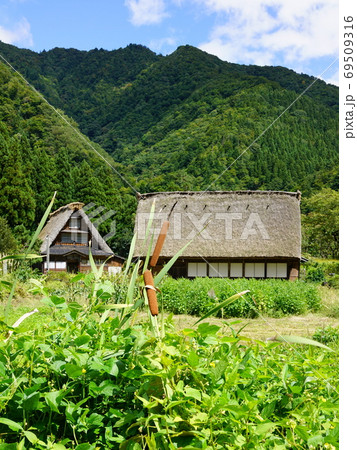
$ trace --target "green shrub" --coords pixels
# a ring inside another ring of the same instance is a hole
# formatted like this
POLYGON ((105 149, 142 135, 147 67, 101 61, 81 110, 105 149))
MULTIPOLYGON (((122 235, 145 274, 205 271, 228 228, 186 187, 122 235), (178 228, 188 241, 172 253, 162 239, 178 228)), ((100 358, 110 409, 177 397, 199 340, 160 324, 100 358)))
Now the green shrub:
POLYGON ((161 286, 161 301, 165 310, 176 314, 183 314, 202 315, 215 305, 220 303, 238 292, 249 290, 250 292, 238 299, 222 310, 217 311, 217 316, 232 317, 248 317, 253 318, 262 313, 273 316, 279 316, 294 314, 302 314, 308 311, 317 311, 321 305, 321 301, 316 284, 297 281, 293 283, 282 280, 270 280, 240 279, 232 280, 216 278, 197 278, 193 280, 185 279, 174 280, 168 277, 161 286))
POLYGON ((306 271, 306 281, 317 282, 321 283, 325 281, 325 274, 323 269, 321 265, 316 264, 317 265, 308 267, 306 271))
POLYGON ((302 269, 302 275, 303 279, 307 281, 316 282, 322 284, 338 289, 339 285, 339 262, 335 260, 313 260, 307 262, 303 264, 302 269))
POLYGON ((316 329, 316 330, 313 336, 313 339, 324 344, 337 343, 339 342, 339 329, 340 328, 329 325, 328 326, 316 329))

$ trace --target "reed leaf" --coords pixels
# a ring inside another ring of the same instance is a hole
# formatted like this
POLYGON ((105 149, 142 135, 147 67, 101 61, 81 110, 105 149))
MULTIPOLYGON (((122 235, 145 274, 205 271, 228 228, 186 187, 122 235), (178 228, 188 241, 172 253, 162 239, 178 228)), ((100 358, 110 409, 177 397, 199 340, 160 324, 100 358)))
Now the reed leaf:
POLYGON ((174 255, 163 268, 154 278, 155 286, 157 286, 162 280, 176 261, 182 254, 187 247, 191 244, 192 240, 191 240, 174 255))
POLYGON ((124 278, 127 276, 131 263, 133 256, 135 248, 137 237, 137 233, 134 233, 134 235, 132 239, 128 256, 125 266, 124 275, 123 273, 124 278))
POLYGON ((36 230, 34 234, 27 250, 26 254, 30 253, 30 252, 36 241, 37 240, 40 233, 44 226, 51 211, 57 192, 58 191, 55 191, 53 196, 36 230))
POLYGON ((24 253, 26 254, 9 255, 1 258, 0 261, 0 262, 6 260, 21 260, 32 259, 36 259, 43 258, 43 256, 41 255, 32 254, 28 254, 24 253))
POLYGON ((210 310, 203 316, 197 321, 196 320, 195 325, 212 315, 213 315, 221 309, 227 306, 240 297, 249 292, 249 290, 247 290, 240 293, 235 294, 222 302, 214 307, 210 310))
POLYGON ((284 343, 309 345, 318 347, 323 348, 329 351, 334 351, 334 350, 327 346, 317 341, 307 338, 299 336, 290 335, 286 336, 280 335, 281 336, 276 336, 273 338, 269 338, 270 341, 276 341, 284 343))
POLYGON ((140 264, 140 259, 135 265, 132 273, 128 288, 126 299, 126 304, 132 303, 133 301, 134 293, 136 285, 137 278, 140 264))

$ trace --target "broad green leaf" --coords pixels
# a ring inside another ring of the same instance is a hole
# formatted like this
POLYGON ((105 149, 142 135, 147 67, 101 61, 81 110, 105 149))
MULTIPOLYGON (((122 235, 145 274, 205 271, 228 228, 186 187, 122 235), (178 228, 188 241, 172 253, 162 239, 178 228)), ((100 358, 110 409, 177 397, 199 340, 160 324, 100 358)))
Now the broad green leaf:
POLYGON ((78 337, 74 340, 74 344, 79 347, 86 344, 87 343, 91 340, 91 336, 87 334, 84 334, 78 337))
POLYGON ((46 297, 41 300, 41 302, 50 306, 53 307, 60 309, 64 309, 67 308, 67 304, 65 299, 63 297, 59 297, 55 295, 50 296, 52 297, 46 297))
POLYGON ((33 432, 29 431, 24 431, 24 434, 27 439, 32 443, 30 444, 36 444, 39 440, 35 434, 33 432))
POLYGON ((29 395, 24 394, 24 399, 22 405, 23 409, 27 411, 32 411, 37 409, 38 404, 40 396, 40 393, 38 392, 34 392, 29 395))
POLYGON ((0 423, 7 425, 11 430, 16 431, 23 431, 23 427, 21 425, 14 421, 6 418, 0 418, 0 423))
POLYGON ((216 335, 220 327, 217 325, 206 323, 202 323, 204 324, 200 324, 197 329, 198 333, 202 336, 209 336, 216 335))
POLYGON ((190 387, 186 387, 185 390, 185 396, 187 397, 197 399, 195 400, 201 401, 201 392, 198 390, 190 387))
POLYGON ((222 302, 210 310, 203 316, 197 321, 196 320, 195 325, 214 314, 221 309, 227 306, 236 300, 240 297, 249 292, 249 290, 247 290, 240 293, 235 294, 222 302))
POLYGON ((77 282, 83 279, 86 275, 85 273, 79 273, 73 277, 70 281, 71 281, 71 283, 77 282))
POLYGON ((268 423, 264 423, 258 424, 255 430, 256 434, 259 435, 264 435, 271 431, 275 428, 275 424, 271 422, 266 422, 268 423))
POLYGON ((69 377, 74 378, 76 378, 82 375, 82 368, 74 364, 73 364, 67 363, 69 364, 65 364, 64 368, 69 377))
POLYGON ((75 447, 75 450, 95 450, 96 447, 95 444, 83 443, 81 443, 75 447))
POLYGON ((198 356, 195 351, 191 351, 188 355, 187 357, 187 361, 190 366, 192 367, 196 367, 198 366, 200 361, 198 356))
POLYGON ((64 391, 51 391, 44 394, 45 401, 52 411, 59 413, 59 409, 58 408, 65 393, 64 391))
POLYGON ((311 445, 313 448, 317 448, 321 445, 322 445, 324 440, 322 435, 316 435, 311 437, 307 440, 307 444, 310 448, 311 445))

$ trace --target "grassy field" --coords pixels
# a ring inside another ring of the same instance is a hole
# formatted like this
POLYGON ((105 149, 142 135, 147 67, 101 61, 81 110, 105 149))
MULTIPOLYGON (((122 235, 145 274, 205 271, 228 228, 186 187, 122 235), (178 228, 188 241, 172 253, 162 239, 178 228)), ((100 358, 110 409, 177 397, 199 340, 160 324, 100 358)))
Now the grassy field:
MULTIPOLYGON (((244 327, 240 334, 249 338, 263 340, 279 335, 297 335, 307 337, 311 337, 317 328, 321 328, 329 326, 338 327, 338 290, 322 286, 319 288, 322 299, 322 309, 317 313, 310 313, 302 315, 287 316, 280 318, 274 318, 267 316, 262 316, 253 319, 239 318, 222 319, 214 317, 206 319, 205 322, 220 325, 228 324, 236 331, 244 327)), ((47 323, 51 315, 51 309, 42 303, 40 296, 32 296, 27 293, 23 296, 19 295, 14 299, 10 316, 10 322, 13 323, 22 315, 36 308, 40 311, 24 321, 19 330, 31 329, 41 327, 43 323, 47 323)), ((195 328, 195 322, 200 318, 188 315, 173 315, 172 321, 177 331, 187 328, 195 328)), ((137 317, 138 322, 147 320, 147 313, 139 313, 137 317)), ((229 330, 228 325, 226 329, 228 334, 229 330)), ((168 316, 165 312, 164 318, 168 316)))

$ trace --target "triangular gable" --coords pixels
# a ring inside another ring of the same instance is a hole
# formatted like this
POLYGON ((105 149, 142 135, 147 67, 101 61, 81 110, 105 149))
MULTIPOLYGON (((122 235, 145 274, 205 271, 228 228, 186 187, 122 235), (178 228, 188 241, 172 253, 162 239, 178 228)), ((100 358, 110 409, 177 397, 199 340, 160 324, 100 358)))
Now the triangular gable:
POLYGON ((43 241, 39 251, 43 254, 46 253, 48 244, 51 247, 60 233, 62 231, 72 215, 80 216, 85 226, 91 234, 92 238, 91 247, 92 245, 93 250, 100 250, 108 254, 114 254, 114 253, 102 237, 96 228, 91 222, 82 208, 85 205, 82 203, 72 203, 60 208, 50 215, 50 219, 39 235, 39 239, 43 241))

